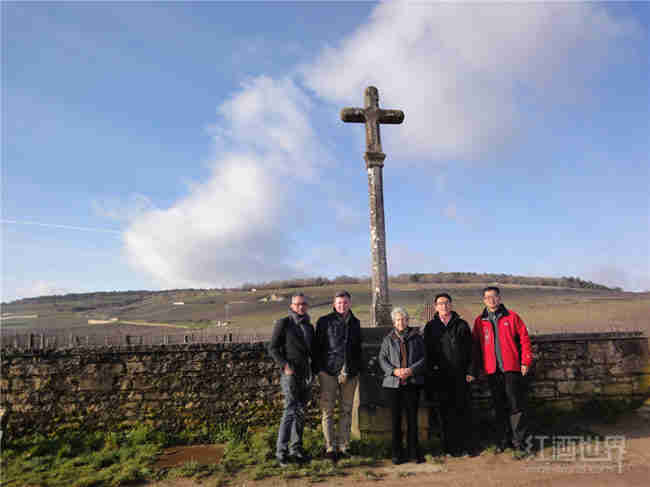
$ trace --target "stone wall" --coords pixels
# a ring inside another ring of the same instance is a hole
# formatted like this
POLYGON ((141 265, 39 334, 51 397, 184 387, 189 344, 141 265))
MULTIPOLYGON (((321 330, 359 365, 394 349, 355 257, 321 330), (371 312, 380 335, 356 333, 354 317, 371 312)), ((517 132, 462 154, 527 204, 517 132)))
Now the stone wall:
MULTIPOLYGON (((542 405, 562 410, 570 410, 578 407, 593 399, 637 401, 646 408, 650 408, 650 368, 648 339, 637 332, 614 332, 610 333, 597 333, 542 335, 531 337, 532 347, 535 360, 528 376, 529 401, 532 407, 542 405)), ((364 349, 368 366, 366 375, 362 379, 357 412, 354 428, 360 436, 383 436, 390 432, 390 416, 383 404, 380 382, 382 374, 376 359, 380 345, 370 345, 364 349)), ((475 417, 491 414, 490 395, 486 380, 480 379, 471 385, 472 405, 475 417)), ((436 407, 423 396, 420 410, 419 427, 421 436, 427 437, 429 425, 429 408, 436 407)))
MULTIPOLYGON (((59 350, 33 350, 3 349, 0 382, 3 433, 9 437, 35 431, 48 432, 68 428, 107 429, 146 422, 171 431, 218 423, 245 423, 253 426, 277 423, 281 412, 278 371, 266 351, 265 344, 238 344, 200 344, 74 348, 59 350)), ((533 337, 533 348, 536 359, 530 382, 532 398, 560 408, 572 408, 594 397, 626 399, 648 399, 650 392, 650 370, 647 338, 631 333, 587 334, 533 337)), ((362 437, 389 433, 390 422, 381 397, 380 374, 376 359, 379 339, 385 331, 363 329, 367 344, 363 346, 367 369, 360 382, 353 422, 354 433, 362 437)), ((474 408, 486 412, 489 395, 484 382, 480 381, 473 387, 474 408)), ((311 425, 316 424, 318 418, 317 401, 312 401, 308 415, 311 425)), ((426 435, 428 415, 425 402, 422 414, 422 432, 426 435)))
POLYGON ((3 428, 9 436, 32 431, 46 432, 64 428, 113 428, 145 422, 171 430, 200 427, 205 424, 224 423, 245 423, 259 425, 277 420, 281 399, 277 369, 267 354, 264 343, 252 344, 198 344, 159 346, 135 346, 83 348, 29 352, 4 349, 2 356, 2 370, 0 385, 2 406, 6 411, 3 428))

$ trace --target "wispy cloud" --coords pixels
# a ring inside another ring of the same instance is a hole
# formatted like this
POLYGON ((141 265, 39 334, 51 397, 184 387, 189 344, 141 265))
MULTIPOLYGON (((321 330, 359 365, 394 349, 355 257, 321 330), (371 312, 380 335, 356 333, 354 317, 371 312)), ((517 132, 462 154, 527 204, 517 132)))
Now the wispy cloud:
POLYGON ((33 225, 42 227, 63 229, 72 230, 94 232, 104 233, 121 234, 121 231, 114 229, 109 229, 98 227, 90 227, 59 224, 39 222, 29 221, 25 220, 21 220, 1 219, 0 222, 4 224, 33 225))
POLYGON ((128 197, 126 201, 115 199, 98 199, 92 201, 92 208, 97 215, 112 220, 119 222, 129 222, 135 219, 141 215, 156 208, 147 196, 140 194, 133 194, 128 197))
POLYGON ((369 85, 378 86, 383 107, 406 109, 406 120, 385 145, 393 143, 404 153, 409 152, 426 160, 450 157, 471 157, 502 145, 516 137, 524 105, 545 107, 564 102, 573 102, 588 93, 593 83, 593 75, 604 72, 608 62, 616 57, 612 47, 620 40, 638 33, 637 26, 611 17, 602 5, 589 3, 529 3, 477 4, 410 2, 382 2, 375 10, 369 22, 335 47, 326 49, 314 63, 302 69, 307 83, 315 92, 334 103, 358 106, 364 89, 369 85))

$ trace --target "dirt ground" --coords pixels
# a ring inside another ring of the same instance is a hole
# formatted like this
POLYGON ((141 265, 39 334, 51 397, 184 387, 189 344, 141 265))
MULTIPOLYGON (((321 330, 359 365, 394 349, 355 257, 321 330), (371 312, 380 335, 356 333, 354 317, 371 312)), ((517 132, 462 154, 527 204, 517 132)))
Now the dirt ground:
MULTIPOLYGON (((634 414, 629 414, 613 424, 589 424, 589 430, 611 440, 615 448, 605 449, 602 441, 599 457, 584 461, 577 440, 569 440, 562 449, 552 447, 553 439, 546 440, 548 447, 527 459, 515 461, 509 453, 496 454, 486 451, 476 457, 448 458, 441 464, 430 462, 419 465, 412 463, 394 466, 388 460, 375 467, 362 467, 346 469, 347 476, 327 479, 314 485, 352 487, 452 486, 458 487, 471 486, 538 487, 650 486, 650 419, 634 414), (611 452, 611 459, 604 458, 607 451, 611 452)), ((313 484, 309 479, 295 479, 271 478, 255 481, 241 475, 227 484, 233 487, 301 487, 313 484)), ((213 485, 208 479, 198 483, 190 479, 149 483, 146 487, 193 487, 213 485)))

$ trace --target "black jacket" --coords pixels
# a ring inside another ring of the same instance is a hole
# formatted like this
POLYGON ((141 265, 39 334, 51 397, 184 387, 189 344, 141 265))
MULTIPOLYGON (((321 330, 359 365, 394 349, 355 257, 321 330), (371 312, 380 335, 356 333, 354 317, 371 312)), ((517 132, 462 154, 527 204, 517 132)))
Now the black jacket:
POLYGON ((450 377, 457 376, 473 375, 473 344, 472 335, 469 325, 457 313, 452 311, 452 317, 446 327, 436 312, 433 319, 426 324, 424 330, 424 338, 427 354, 427 371, 429 375, 437 373, 450 377))
POLYGON ((310 360, 313 360, 314 330, 313 325, 308 322, 304 328, 306 331, 306 337, 301 333, 299 327, 290 315, 277 321, 274 326, 273 332, 268 349, 271 356, 282 369, 286 363, 299 375, 309 375, 310 364, 310 360))
MULTIPOLYGON (((314 372, 329 372, 328 361, 330 353, 329 327, 342 318, 335 310, 333 312, 320 318, 317 322, 316 329, 316 334, 314 346, 314 372)), ((347 340, 345 350, 345 366, 347 374, 351 376, 357 376, 360 372, 362 368, 362 347, 361 349, 362 338, 360 328, 360 321, 349 311, 350 315, 348 323, 348 327, 347 340)))

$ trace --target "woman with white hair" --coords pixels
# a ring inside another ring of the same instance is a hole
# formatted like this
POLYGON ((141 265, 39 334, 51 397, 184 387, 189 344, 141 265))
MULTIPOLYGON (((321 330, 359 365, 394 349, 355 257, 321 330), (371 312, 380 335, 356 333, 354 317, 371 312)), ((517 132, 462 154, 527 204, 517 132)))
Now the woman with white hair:
POLYGON ((408 326, 409 316, 405 309, 396 306, 391 313, 394 328, 383 340, 378 359, 381 367, 385 374, 382 384, 387 399, 391 409, 392 421, 392 460, 394 464, 399 464, 408 459, 421 464, 424 460, 418 446, 418 435, 417 420, 420 391, 424 382, 425 358, 425 347, 423 338, 418 329, 408 326), (407 452, 404 456, 402 441, 402 411, 406 411, 407 427, 407 452))

